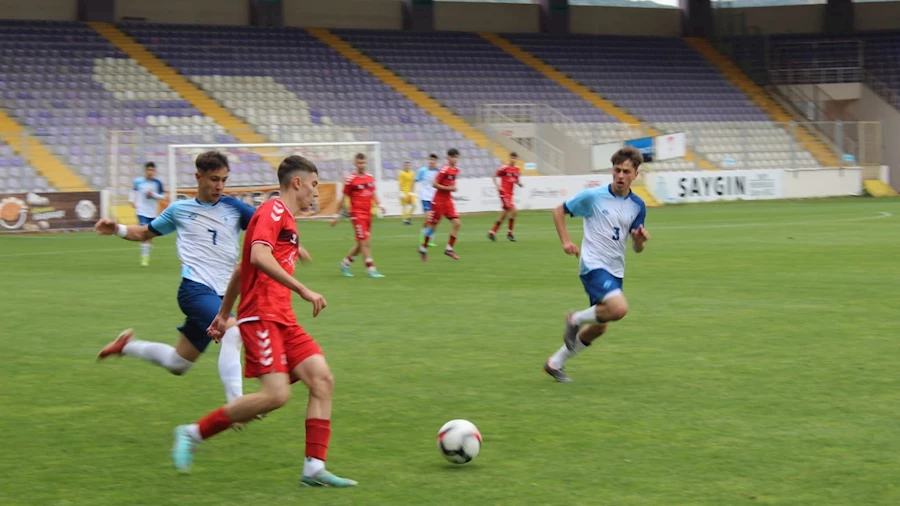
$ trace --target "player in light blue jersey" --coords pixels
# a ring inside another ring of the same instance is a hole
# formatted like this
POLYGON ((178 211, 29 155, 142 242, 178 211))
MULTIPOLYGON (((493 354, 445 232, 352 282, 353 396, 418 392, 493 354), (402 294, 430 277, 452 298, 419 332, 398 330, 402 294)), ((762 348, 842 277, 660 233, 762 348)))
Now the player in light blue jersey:
MULTIPOLYGON (((134 339, 134 332, 130 329, 125 330, 99 353, 98 360, 113 355, 127 355, 136 356, 156 364, 177 375, 186 374, 211 342, 206 330, 216 316, 228 283, 238 261, 241 230, 245 230, 255 210, 241 201, 223 194, 229 171, 228 161, 224 155, 214 150, 198 155, 196 163, 197 194, 195 199, 174 202, 148 224, 127 226, 105 219, 98 222, 95 227, 100 234, 118 236, 130 241, 144 241, 153 237, 176 232, 176 247, 182 264, 181 275, 182 279, 177 296, 180 309, 186 317, 183 325, 178 328, 180 334, 176 346, 134 339)), ((235 319, 231 318, 222 339, 219 360, 219 371, 228 402, 242 395, 242 381, 240 355, 242 342, 235 319)))
MULTIPOLYGON (((159 201, 164 199, 164 190, 162 182, 156 178, 156 165, 153 161, 145 163, 144 169, 145 175, 134 180, 132 191, 130 195, 129 200, 136 213, 139 225, 146 225, 158 216, 159 201)), ((149 263, 151 244, 151 239, 141 243, 141 265, 147 267, 149 263)))
POLYGON ((583 351, 606 331, 608 323, 625 318, 628 308, 623 291, 627 237, 631 236, 633 250, 638 253, 643 251, 650 236, 644 226, 646 211, 645 203, 631 191, 631 184, 636 179, 643 157, 637 149, 627 146, 614 153, 612 160, 613 184, 583 190, 552 211, 554 222, 565 254, 580 256, 579 274, 592 307, 566 315, 563 346, 544 363, 544 371, 560 382, 572 382, 563 369, 567 360, 583 351), (565 222, 565 214, 583 217, 584 236, 581 249, 571 241, 565 222))
MULTIPOLYGON (((422 205, 425 216, 419 239, 419 243, 423 242, 429 216, 431 211, 432 203, 436 190, 433 185, 435 179, 439 171, 438 162, 438 155, 431 153, 429 157, 428 165, 420 168, 415 175, 415 181, 417 184, 419 199, 422 205)), ((436 244, 430 241, 428 246, 432 247, 436 244)))

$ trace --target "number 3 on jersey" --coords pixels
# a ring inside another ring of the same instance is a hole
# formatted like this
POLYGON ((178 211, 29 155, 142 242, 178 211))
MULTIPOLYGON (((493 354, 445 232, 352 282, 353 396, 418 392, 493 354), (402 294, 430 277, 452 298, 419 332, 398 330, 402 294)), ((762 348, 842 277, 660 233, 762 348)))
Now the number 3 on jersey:
POLYGON ((614 232, 615 232, 612 238, 613 240, 618 241, 620 238, 620 227, 614 227, 614 232))
POLYGON ((217 231, 214 229, 207 229, 207 231, 211 233, 211 237, 213 245, 217 245, 217 231))

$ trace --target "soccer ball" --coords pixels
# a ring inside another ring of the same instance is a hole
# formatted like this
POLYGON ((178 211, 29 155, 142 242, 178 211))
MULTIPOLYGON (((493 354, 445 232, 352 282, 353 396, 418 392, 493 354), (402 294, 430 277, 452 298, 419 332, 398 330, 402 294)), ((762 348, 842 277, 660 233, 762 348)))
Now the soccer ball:
POLYGON ((472 461, 480 452, 482 441, 482 437, 476 426, 467 420, 457 419, 448 422, 441 427, 437 436, 437 446, 444 458, 448 461, 455 464, 463 464, 472 461))

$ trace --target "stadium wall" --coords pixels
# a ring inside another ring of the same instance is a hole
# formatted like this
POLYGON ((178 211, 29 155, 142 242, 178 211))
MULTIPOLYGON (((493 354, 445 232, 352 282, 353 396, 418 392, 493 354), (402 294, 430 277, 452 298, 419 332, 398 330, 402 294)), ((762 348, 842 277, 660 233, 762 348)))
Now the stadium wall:
MULTIPOLYGON (((825 16, 825 5, 796 5, 790 6, 731 8, 714 9, 715 21, 721 33, 727 33, 731 21, 742 19, 748 29, 752 31, 758 30, 762 35, 785 34, 814 34, 823 32, 825 16)), ((900 2, 866 2, 862 3, 854 3, 854 19, 855 29, 861 31, 887 30, 900 29, 900 2)))
MULTIPOLYGON (((732 200, 765 200, 791 198, 809 198, 856 195, 862 195, 862 173, 860 168, 841 168, 835 169, 767 170, 731 170, 725 171, 659 172, 646 174, 646 187, 660 203, 690 203, 732 200)), ((609 173, 572 176, 538 176, 523 178, 524 188, 516 190, 514 202, 521 210, 550 210, 585 188, 608 185, 612 180, 609 173)), ((499 210, 500 205, 495 186, 490 178, 473 178, 457 180, 458 191, 453 195, 457 211, 461 213, 493 212, 499 210)), ((379 186, 379 194, 389 216, 401 215, 399 187, 397 181, 382 181, 379 186)))
POLYGON ((356 29, 374 29, 399 30, 403 29, 402 0, 335 0, 321 1, 299 0, 284 0, 284 14, 285 26, 327 28, 356 29))
POLYGON ((447 2, 435 2, 434 6, 435 20, 435 29, 441 31, 486 32, 511 33, 538 33, 540 29, 540 6, 536 4, 509 4, 487 3, 447 2))
POLYGON ((160 23, 214 25, 247 25, 249 21, 249 4, 247 0, 116 0, 115 9, 115 18, 131 17, 144 18, 149 22, 160 23))
POLYGON ((681 33, 681 19, 682 13, 680 9, 659 9, 619 7, 570 6, 570 29, 571 33, 634 36, 660 36, 679 37, 681 33))
POLYGON ((883 155, 883 163, 889 167, 889 180, 893 188, 900 190, 900 145, 896 141, 900 136, 900 112, 892 106, 867 86, 862 86, 859 100, 853 102, 859 110, 853 111, 856 117, 864 118, 868 121, 881 121, 881 128, 883 155))
POLYGON ((78 18, 78 0, 0 0, 0 19, 48 20, 57 21, 76 21, 78 18))

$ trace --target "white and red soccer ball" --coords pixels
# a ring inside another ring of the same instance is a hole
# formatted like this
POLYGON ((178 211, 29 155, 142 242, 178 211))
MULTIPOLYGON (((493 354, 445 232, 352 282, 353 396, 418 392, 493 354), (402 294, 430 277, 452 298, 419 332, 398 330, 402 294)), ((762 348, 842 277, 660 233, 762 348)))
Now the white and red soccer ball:
POLYGON ((476 426, 467 420, 457 419, 448 422, 441 427, 437 436, 437 446, 443 457, 448 461, 455 464, 464 464, 470 462, 479 454, 482 443, 482 437, 476 426))

